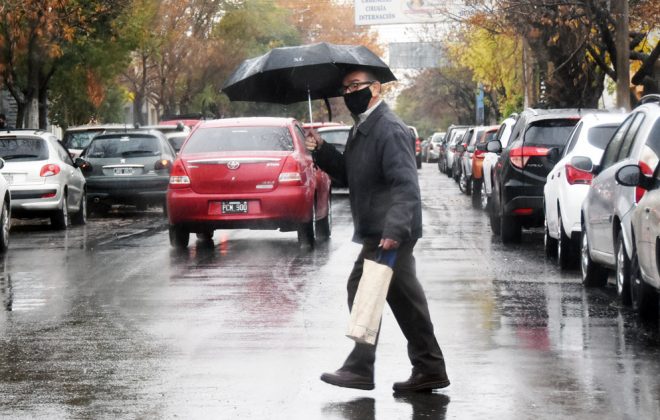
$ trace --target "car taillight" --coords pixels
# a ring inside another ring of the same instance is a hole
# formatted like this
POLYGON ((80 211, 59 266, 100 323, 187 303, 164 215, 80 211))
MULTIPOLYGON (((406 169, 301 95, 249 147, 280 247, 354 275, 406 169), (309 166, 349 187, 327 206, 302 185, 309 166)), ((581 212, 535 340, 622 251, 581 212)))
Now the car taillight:
POLYGON ((421 141, 418 139, 417 138, 415 144, 416 148, 416 152, 420 152, 421 150, 421 141))
POLYGON ((170 188, 182 188, 190 186, 190 179, 181 160, 176 160, 172 166, 169 181, 170 188))
POLYGON ((165 159, 160 159, 155 163, 154 168, 156 170, 162 170, 166 169, 167 170, 171 169, 172 165, 172 161, 165 159))
POLYGON ((571 165, 566 165, 565 170, 567 182, 571 185, 580 184, 590 185, 593 178, 593 173, 589 172, 578 169, 571 165))
POLYGON ((484 159, 485 157, 486 151, 478 149, 474 151, 473 157, 476 159, 484 159))
POLYGON ((303 185, 303 174, 302 167, 298 160, 291 156, 286 159, 278 179, 279 183, 285 183, 291 185, 303 185))
POLYGON ((53 176, 59 174, 60 170, 61 170, 59 166, 56 164, 47 164, 42 167, 40 171, 40 176, 42 177, 46 177, 53 176))
POLYGON ((526 165, 530 157, 547 156, 549 152, 549 149, 544 147, 525 146, 523 147, 515 148, 510 150, 509 157, 510 161, 512 165, 522 170, 526 165))
MULTIPOLYGON (((642 173, 645 175, 651 175, 653 174, 653 170, 651 169, 649 165, 644 162, 641 161, 637 163, 642 173)), ((635 189, 635 202, 638 203, 643 197, 646 192, 646 189, 642 188, 641 186, 637 186, 635 189)))

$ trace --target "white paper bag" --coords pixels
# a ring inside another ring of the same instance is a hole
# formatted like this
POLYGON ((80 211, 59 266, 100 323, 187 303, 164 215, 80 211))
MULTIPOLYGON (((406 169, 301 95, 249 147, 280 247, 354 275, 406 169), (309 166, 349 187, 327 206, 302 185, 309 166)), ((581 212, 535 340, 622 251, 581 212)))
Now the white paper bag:
MULTIPOLYGON (((363 271, 354 300, 350 316, 349 324, 346 336, 359 343, 375 344, 386 299, 393 272, 390 266, 372 260, 364 259, 363 271)), ((392 257, 390 265, 393 265, 394 260, 392 257)))

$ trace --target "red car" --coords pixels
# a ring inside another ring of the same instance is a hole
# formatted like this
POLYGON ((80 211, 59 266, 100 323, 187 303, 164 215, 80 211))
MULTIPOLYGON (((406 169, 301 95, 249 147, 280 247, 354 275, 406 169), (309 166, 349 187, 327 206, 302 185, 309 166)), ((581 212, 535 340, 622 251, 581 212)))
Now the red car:
POLYGON ((196 232, 201 239, 211 240, 214 229, 278 229, 282 231, 297 231, 299 243, 313 245, 317 237, 326 238, 330 236, 331 224, 330 177, 315 166, 311 155, 304 146, 304 132, 300 123, 294 119, 257 117, 201 121, 191 133, 173 165, 167 195, 170 241, 173 246, 184 249, 188 244, 190 232, 196 232))

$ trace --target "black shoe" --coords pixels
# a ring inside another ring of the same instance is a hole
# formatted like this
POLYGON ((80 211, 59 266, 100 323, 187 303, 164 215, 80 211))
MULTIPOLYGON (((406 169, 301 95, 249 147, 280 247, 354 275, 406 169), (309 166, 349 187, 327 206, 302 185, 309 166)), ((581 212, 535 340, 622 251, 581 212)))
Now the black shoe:
POLYGON ((371 377, 359 375, 347 370, 340 369, 332 373, 323 373, 320 379, 329 384, 341 387, 368 390, 374 389, 374 383, 371 377))
POLYGON ((450 382, 446 374, 447 373, 439 374, 434 374, 430 375, 422 373, 413 373, 407 381, 394 383, 393 388, 394 392, 411 392, 430 391, 434 389, 449 387, 450 382))

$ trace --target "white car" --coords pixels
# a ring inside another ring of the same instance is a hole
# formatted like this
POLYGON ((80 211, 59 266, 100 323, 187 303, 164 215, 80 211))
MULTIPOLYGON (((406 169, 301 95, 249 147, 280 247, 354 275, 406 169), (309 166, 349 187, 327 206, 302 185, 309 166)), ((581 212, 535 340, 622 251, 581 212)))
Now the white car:
MULTIPOLYGON (((2 197, 2 205, 0 211, 0 253, 7 250, 9 243, 9 238, 11 223, 11 196, 8 183, 4 177, 0 176, 0 197, 2 197)), ((0 169, 2 169, 5 163, 3 159, 0 159, 0 169)))
POLYGON ((556 256, 561 269, 569 268, 579 257, 579 241, 581 230, 581 206, 588 192, 593 176, 592 172, 584 172, 574 167, 571 163, 572 158, 578 156, 590 158, 595 165, 599 164, 604 150, 616 130, 626 117, 624 113, 595 113, 584 116, 575 127, 559 160, 547 176, 544 188, 545 231, 544 240, 546 255, 552 257, 556 256))
POLYGON ((80 156, 83 151, 90 143, 96 135, 108 132, 126 131, 127 129, 131 129, 134 127, 123 124, 87 124, 89 125, 74 126, 67 128, 64 134, 62 142, 74 159, 80 156))
MULTIPOLYGON (((493 170, 499 158, 499 154, 491 152, 485 152, 482 168, 483 177, 482 190, 482 198, 485 193, 486 206, 484 206, 488 209, 492 192, 492 176, 493 170)), ((494 140, 500 141, 503 149, 507 147, 509 139, 511 135, 513 126, 517 120, 517 114, 513 114, 502 122, 494 140)))
POLYGON ((11 196, 11 216, 20 218, 49 217, 53 226, 59 229, 67 229, 70 220, 75 224, 85 224, 87 215, 86 198, 86 181, 81 171, 73 161, 67 149, 50 133, 44 131, 18 130, 1 133, 0 138, 0 156, 5 162, 2 172, 4 179, 8 182, 11 196))

